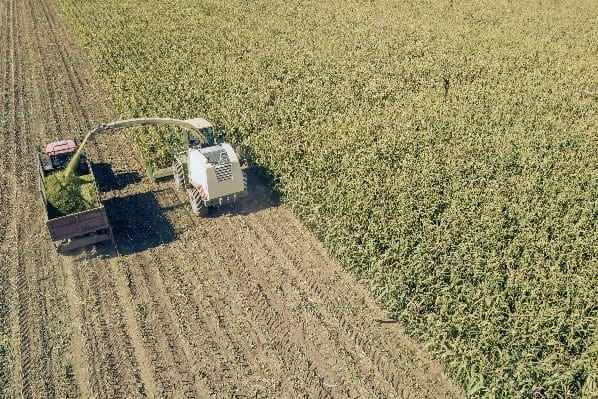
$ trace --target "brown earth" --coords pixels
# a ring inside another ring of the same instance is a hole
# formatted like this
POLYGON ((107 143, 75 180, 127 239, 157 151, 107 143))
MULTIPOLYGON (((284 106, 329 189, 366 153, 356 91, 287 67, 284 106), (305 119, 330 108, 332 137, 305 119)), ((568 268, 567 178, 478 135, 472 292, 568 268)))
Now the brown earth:
POLYGON ((63 257, 55 253, 44 226, 34 156, 37 146, 53 139, 84 135, 92 126, 118 118, 111 103, 95 81, 78 48, 65 31, 49 0, 33 1, 0 1, 0 94, 2 110, 0 122, 0 334, 7 334, 12 350, 0 361, 0 394, 10 398, 65 397, 104 398, 305 397, 457 398, 463 394, 448 381, 438 364, 430 360, 397 324, 387 322, 384 312, 370 300, 362 287, 330 259, 323 247, 254 175, 250 177, 251 196, 243 202, 202 219, 192 216, 185 193, 174 190, 172 182, 150 183, 143 175, 140 159, 125 131, 99 137, 88 151, 97 168, 106 206, 115 229, 116 242, 63 257))

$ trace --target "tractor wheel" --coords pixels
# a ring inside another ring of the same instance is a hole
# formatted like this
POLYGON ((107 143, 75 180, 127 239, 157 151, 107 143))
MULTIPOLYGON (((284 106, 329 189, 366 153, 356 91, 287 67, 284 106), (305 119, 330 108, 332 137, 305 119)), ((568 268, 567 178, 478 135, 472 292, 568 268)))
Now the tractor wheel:
POLYGON ((208 215, 208 209, 205 205, 203 201, 200 197, 198 191, 194 188, 188 189, 192 210, 195 215, 203 217, 208 215))
POLYGON ((176 188, 181 190, 185 188, 185 184, 184 169, 180 161, 175 159, 173 163, 173 174, 175 186, 176 188))

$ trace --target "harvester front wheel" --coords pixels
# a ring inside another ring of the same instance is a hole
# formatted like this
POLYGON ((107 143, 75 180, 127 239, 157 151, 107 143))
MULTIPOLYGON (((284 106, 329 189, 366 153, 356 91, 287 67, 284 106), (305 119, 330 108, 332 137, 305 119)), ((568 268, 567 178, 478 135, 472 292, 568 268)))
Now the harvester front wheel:
POLYGON ((181 190, 185 188, 185 182, 184 169, 182 164, 179 160, 175 160, 173 163, 173 174, 175 186, 176 188, 181 190))
POLYGON ((194 188, 188 189, 191 206, 194 214, 198 216, 208 216, 208 209, 205 204, 201 198, 197 189, 193 187, 194 188))

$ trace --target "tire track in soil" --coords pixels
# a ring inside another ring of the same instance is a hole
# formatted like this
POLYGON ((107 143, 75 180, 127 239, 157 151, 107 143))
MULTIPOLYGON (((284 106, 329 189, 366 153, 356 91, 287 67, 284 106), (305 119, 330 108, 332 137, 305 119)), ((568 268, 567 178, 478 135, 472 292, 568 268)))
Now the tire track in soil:
POLYGON ((14 139, 14 118, 13 114, 15 110, 12 102, 14 97, 10 94, 13 90, 12 63, 14 49, 14 45, 12 36, 14 27, 12 23, 12 2, 5 1, 0 3, 0 43, 3 43, 0 47, 0 103, 2 111, 0 115, 0 138, 2 145, 3 151, 0 152, 0 164, 5 172, 0 174, 0 204, 4 204, 0 209, 0 237, 6 237, 9 220, 10 208, 15 205, 11 200, 11 196, 14 191, 14 170, 11 166, 13 161, 11 143, 14 139))
MULTIPOLYGON (((358 290, 354 288, 356 284, 340 274, 331 273, 335 266, 329 259, 326 251, 320 243, 307 247, 301 238, 309 233, 305 229, 288 211, 274 214, 267 209, 263 219, 255 224, 263 231, 256 233, 257 237, 271 237, 277 242, 285 242, 280 248, 292 266, 288 269, 295 277, 294 281, 315 294, 312 299, 322 316, 333 322, 331 329, 341 332, 347 342, 360 348, 372 364, 394 386, 399 388, 400 397, 428 397, 436 393, 427 390, 426 386, 435 386, 444 381, 442 371, 438 366, 433 367, 432 362, 422 356, 412 343, 405 339, 404 334, 397 326, 380 324, 376 320, 384 319, 383 315, 377 319, 371 315, 380 314, 380 310, 367 295, 364 289, 358 290), (286 226, 287 233, 283 237, 280 230, 271 228, 273 222, 286 226), (328 267, 312 268, 312 264, 322 263, 327 259, 328 267), (328 295, 335 292, 335 296, 328 295), (396 350, 399 345, 401 350, 396 350)), ((444 384, 451 397, 459 397, 459 391, 450 384, 444 384)))
MULTIPOLYGON (((244 236, 247 243, 252 243, 243 247, 243 251, 247 253, 247 258, 252 258, 256 269, 261 263, 263 269, 261 278, 269 280, 267 286, 273 286, 284 299, 289 312, 303 322, 302 329, 310 332, 310 336, 317 347, 321 356, 329 361, 335 360, 330 366, 337 377, 337 381, 330 381, 326 385, 331 388, 343 386, 348 390, 357 390, 351 396, 366 396, 376 393, 386 392, 386 396, 399 397, 388 382, 372 371, 373 367, 368 358, 351 353, 347 348, 355 344, 340 339, 337 329, 330 326, 329 315, 324 316, 318 309, 312 293, 299 285, 296 280, 298 276, 290 276, 285 270, 290 261, 276 242, 269 236, 265 234, 258 234, 259 224, 266 224, 270 221, 264 220, 256 226, 249 222, 250 216, 230 222, 241 225, 243 229, 238 228, 237 236, 244 236), (354 381, 358 379, 363 381, 358 387, 354 381), (271 263, 262 260, 271 258, 271 263), (268 272, 276 278, 268 277, 268 272)), ((342 392, 339 396, 349 396, 349 393, 342 392)), ((294 237, 289 234, 286 239, 291 241, 294 237)), ((233 231, 235 226, 230 226, 233 231)))
POLYGON ((45 49, 40 47, 40 54, 51 53, 53 56, 46 60, 42 64, 45 71, 44 76, 46 85, 52 88, 49 99, 52 107, 54 126, 53 132, 62 138, 66 136, 70 137, 77 136, 81 137, 85 132, 89 118, 88 114, 83 106, 83 102, 78 90, 80 86, 76 84, 75 79, 76 73, 68 57, 64 40, 69 41, 61 34, 61 28, 57 25, 53 14, 49 9, 45 0, 34 2, 29 0, 31 8, 40 14, 32 17, 46 26, 45 32, 47 35, 44 41, 40 40, 40 31, 36 32, 39 44, 44 43, 45 49))
MULTIPOLYGON (((168 350, 173 353, 169 362, 176 364, 178 373, 181 377, 180 383, 185 387, 185 391, 191 394, 189 387, 192 376, 181 365, 177 358, 183 358, 188 365, 194 363, 191 346, 187 344, 180 334, 183 330, 189 330, 185 322, 189 319, 189 315, 178 313, 178 307, 173 305, 172 297, 165 295, 167 289, 161 273, 155 266, 162 264, 161 258, 171 258, 174 254, 158 257, 154 256, 158 250, 152 249, 136 256, 138 261, 140 257, 146 261, 139 262, 146 266, 142 268, 126 266, 130 281, 136 282, 134 290, 137 304, 151 304, 150 308, 166 328, 161 329, 159 325, 154 326, 154 330, 162 333, 167 341, 168 347, 173 348, 180 347, 183 353, 177 353, 172 349, 168 350), (171 334, 168 330, 174 330, 176 334, 171 334)), ((133 232, 134 236, 129 238, 130 243, 144 242, 144 246, 153 246, 155 241, 165 241, 160 232, 160 225, 166 222, 162 220, 152 220, 148 222, 148 217, 135 217, 146 222, 136 226, 133 232), (152 232, 150 236, 147 232, 152 232)), ((209 384, 210 379, 206 379, 200 386, 199 381, 195 381, 195 389, 202 397, 214 389, 203 385, 209 384)), ((205 330, 206 324, 200 326, 199 331, 205 330)), ((166 353, 162 350, 155 353, 166 353)), ((200 358, 206 357, 204 353, 200 358)))
POLYGON ((131 336, 134 351, 140 365, 144 365, 139 370, 141 380, 143 388, 140 393, 144 396, 152 398, 157 391, 156 386, 151 369, 153 364, 148 355, 143 347, 143 341, 142 334, 139 327, 136 322, 135 313, 134 315, 135 304, 129 293, 126 285, 119 276, 118 264, 121 262, 110 262, 110 271, 115 277, 115 286, 119 300, 123 304, 124 320, 127 330, 131 336))
MULTIPOLYGON (((58 38, 60 30, 57 26, 53 15, 43 0, 40 4, 45 19, 49 27, 53 41, 53 47, 59 55, 60 62, 55 71, 60 70, 64 76, 65 72, 71 85, 68 94, 61 94, 63 112, 54 113, 62 115, 62 121, 56 125, 66 128, 68 136, 72 136, 72 132, 81 132, 81 120, 89 124, 90 118, 83 104, 81 93, 91 94, 91 90, 86 90, 82 87, 84 79, 80 75, 78 69, 74 67, 75 63, 70 59, 69 52, 64 50, 64 37, 58 38)), ((108 367, 104 364, 99 366, 95 365, 89 365, 94 371, 107 370, 110 375, 105 378, 110 381, 117 381, 116 386, 121 390, 122 380, 114 376, 116 372, 112 366, 116 363, 122 367, 124 359, 118 359, 111 353, 107 358, 108 367)), ((141 369, 131 374, 136 382, 136 388, 130 387, 129 391, 133 392, 138 391, 143 393, 144 389, 139 374, 148 375, 143 368, 134 365, 135 357, 144 357, 135 349, 135 356, 128 356, 134 366, 129 367, 134 370, 141 369)), ((99 319, 99 326, 92 327, 88 326, 84 328, 88 337, 98 332, 107 340, 108 334, 105 329, 108 324, 107 318, 99 319)), ((77 302, 73 294, 78 287, 71 286, 67 291, 71 293, 69 301, 72 316, 76 316, 82 312, 78 309, 77 302)), ((64 261, 63 266, 65 275, 70 276, 74 273, 78 273, 77 268, 72 262, 64 261)), ((129 345, 129 337, 124 334, 125 351, 115 351, 119 354, 127 353, 131 355, 131 345, 129 345)), ((75 347, 83 347, 83 338, 79 329, 79 334, 75 334, 75 347)), ((101 384, 97 381, 97 374, 102 375, 102 373, 94 373, 93 389, 97 392, 101 384)), ((86 387, 86 380, 90 379, 86 374, 80 379, 79 386, 86 387)), ((86 358, 90 357, 83 354, 83 359, 73 358, 78 363, 89 362, 86 358)), ((92 353, 91 359, 103 356, 92 353)), ((81 276, 77 276, 76 281, 83 282, 81 276)), ((90 343, 91 347, 97 348, 97 343, 90 343)), ((70 277, 67 282, 76 280, 70 277)), ((78 369, 88 370, 84 366, 78 369)), ((111 349, 119 346, 110 345, 111 349)), ((96 278, 92 275, 91 279, 96 278)))
MULTIPOLYGON (((206 381, 192 378, 189 366, 194 363, 194 358, 191 354, 190 346, 180 336, 181 329, 173 319, 170 309, 164 309, 164 296, 159 290, 163 287, 159 284, 155 284, 144 267, 132 273, 138 285, 138 294, 137 305, 146 309, 149 314, 137 318, 143 326, 142 330, 147 341, 152 343, 152 346, 158 349, 155 353, 161 360, 154 361, 155 364, 166 363, 170 365, 159 371, 164 375, 168 369, 173 374, 168 387, 164 386, 160 396, 165 397, 167 392, 171 396, 178 392, 189 398, 209 396, 209 389, 206 385, 206 381)), ((150 265, 152 261, 150 257, 145 265, 150 265)))
MULTIPOLYGON (((237 271, 244 283, 236 288, 242 291, 247 286, 247 296, 253 296, 252 305, 258 309, 256 313, 266 315, 265 327, 274 333, 270 338, 277 343, 277 347, 287 349, 283 354, 287 358, 298 352, 298 359, 292 359, 297 363, 290 365, 296 369, 291 372, 295 375, 303 375, 296 383, 306 384, 305 388, 310 390, 311 394, 320 397, 355 397, 360 395, 355 386, 342 386, 338 382, 338 371, 343 367, 349 368, 348 364, 338 367, 338 362, 343 363, 343 359, 333 358, 325 358, 322 353, 330 343, 325 341, 325 337, 318 337, 313 326, 308 324, 306 319, 300 319, 292 309, 288 307, 288 302, 293 302, 293 295, 282 296, 281 287, 283 282, 279 280, 272 281, 270 277, 263 275, 258 269, 257 263, 267 263, 268 256, 253 262, 243 253, 252 245, 251 239, 241 245, 234 244, 241 236, 235 233, 235 226, 229 220, 222 220, 224 226, 217 220, 216 228, 222 241, 231 243, 227 250, 221 252, 219 256, 224 256, 229 250, 233 255, 237 271), (242 252, 236 248, 243 248, 242 252), (305 360, 305 365, 300 364, 305 360)), ((229 269, 232 274, 236 271, 229 269)))
MULTIPOLYGON (((292 247, 292 243, 301 240, 301 235, 290 231, 287 223, 282 222, 282 212, 277 212, 274 218, 262 217, 259 221, 252 217, 248 217, 248 226, 256 242, 265 243, 264 250, 273 249, 276 253, 276 258, 283 260, 279 263, 289 266, 279 269, 284 276, 285 290, 291 297, 293 292, 299 292, 306 298, 302 301, 308 303, 305 318, 311 316, 315 318, 316 324, 322 326, 326 330, 321 334, 335 337, 335 344, 356 367, 360 371, 355 374, 367 376, 363 382, 373 379, 377 380, 370 389, 374 391, 390 391, 392 395, 404 397, 403 393, 393 391, 393 387, 398 387, 396 375, 389 373, 393 366, 381 364, 378 358, 370 353, 370 343, 361 337, 364 326, 351 326, 339 318, 347 304, 345 297, 341 304, 337 296, 333 300, 325 294, 329 289, 323 289, 310 278, 310 270, 312 266, 322 262, 323 257, 317 260, 305 259, 305 254, 312 248, 302 248, 303 254, 292 247), (272 222, 286 226, 285 236, 282 237, 269 227, 272 222), (358 345, 361 350, 354 355, 344 348, 358 345), (284 242, 284 246, 278 244, 284 242), (374 373, 368 376, 370 371, 374 373)), ((263 214, 269 214, 270 210, 265 210, 263 214)))
POLYGON ((129 397, 146 396, 146 387, 142 379, 132 342, 123 322, 124 313, 119 300, 115 293, 115 287, 112 280, 104 278, 106 274, 105 265, 99 269, 92 263, 86 262, 85 273, 76 272, 76 281, 90 299, 90 303, 84 309, 85 313, 90 314, 93 322, 87 344, 91 346, 93 356, 99 357, 97 372, 101 379, 101 384, 105 391, 105 397, 129 397))
POLYGON ((9 272, 12 265, 8 256, 7 231, 13 204, 10 193, 14 193, 14 171, 11 167, 12 162, 9 143, 13 138, 10 116, 14 108, 11 108, 11 62, 14 45, 11 38, 12 27, 11 20, 11 3, 5 1, 0 3, 0 104, 1 108, 0 117, 0 144, 3 149, 0 153, 0 168, 5 172, 0 174, 0 225, 0 237, 3 241, 0 245, 0 339, 5 340, 6 351, 0 359, 0 397, 4 396, 8 397, 10 392, 14 390, 15 382, 11 371, 20 366, 11 360, 13 349, 10 344, 14 342, 11 333, 11 317, 13 312, 11 307, 13 294, 11 289, 9 272))
MULTIPOLYGON (((289 251, 289 245, 279 249, 290 264, 289 270, 296 271, 288 282, 293 290, 305 290, 310 293, 309 300, 312 304, 310 310, 328 331, 335 332, 337 339, 343 341, 346 346, 358 346, 360 350, 354 360, 356 363, 365 364, 382 377, 382 379, 394 387, 400 386, 396 373, 392 371, 395 365, 381 363, 377 353, 371 351, 371 342, 365 338, 363 331, 367 331, 367 327, 346 322, 342 315, 347 305, 346 299, 341 304, 337 296, 332 300, 324 293, 329 291, 323 288, 310 279, 309 273, 303 265, 310 262, 297 257, 300 252, 293 248, 289 251)), ((280 237, 274 233, 263 224, 254 229, 256 237, 267 237, 279 242, 280 237)), ((399 391, 393 394, 405 398, 405 392, 398 387, 399 391)), ((347 356, 352 356, 350 353, 346 352, 347 356)))
POLYGON ((51 56, 57 49, 55 41, 49 42, 53 34, 47 34, 48 21, 38 14, 42 2, 36 2, 29 0, 26 8, 29 10, 30 25, 38 27, 26 36, 31 38, 35 36, 36 50, 36 58, 32 64, 38 70, 35 81, 39 92, 43 92, 42 98, 46 100, 43 109, 41 103, 37 103, 36 109, 44 111, 40 116, 44 121, 44 131, 55 133, 48 139, 55 140, 57 136, 61 136, 62 131, 60 123, 61 116, 65 114, 64 110, 60 111, 64 96, 60 96, 58 92, 59 88, 55 82, 57 77, 61 75, 63 71, 54 66, 54 57, 51 56))
MULTIPOLYGON (((14 1, 3 2, 5 15, 3 15, 4 20, 0 28, 2 32, 2 50, 4 50, 2 60, 2 90, 3 108, 1 117, 3 131, 1 135, 2 147, 0 154, 4 173, 0 174, 3 183, 1 188, 3 204, 0 211, 3 216, 0 220, 0 231, 2 237, 8 237, 8 228, 14 229, 14 221, 11 217, 16 206, 16 153, 16 126, 17 120, 15 103, 16 99, 15 60, 16 24, 14 20, 14 1)), ((3 250, 8 244, 8 238, 2 244, 3 250)))
POLYGON ((204 290, 211 293, 203 295, 210 300, 212 306, 216 307, 214 303, 218 303, 222 300, 215 294, 219 289, 228 297, 236 298, 231 305, 225 307, 224 311, 230 315, 219 315, 219 323, 230 327, 226 328, 242 337, 241 344, 247 352, 257 349, 263 352, 257 355, 245 355, 250 359, 261 358, 265 364, 262 374, 261 381, 266 382, 267 386, 257 389, 255 394, 270 397, 275 393, 283 393, 291 397, 303 396, 306 392, 305 381, 312 382, 313 376, 304 381, 299 376, 303 364, 297 364, 301 362, 294 358, 296 354, 288 349, 284 351, 271 336, 272 332, 267 327, 271 320, 265 320, 261 309, 255 310, 255 295, 239 289, 246 281, 240 280, 234 264, 223 264, 221 260, 222 253, 214 249, 209 251, 209 260, 207 273, 219 272, 216 276, 212 277, 212 286, 203 285, 204 290), (247 320, 248 326, 244 328, 233 328, 243 319, 247 320), (236 314, 235 309, 243 309, 243 315, 236 314))
MULTIPOLYGON (((68 79, 70 90, 61 97, 67 100, 68 104, 65 108, 65 114, 74 116, 72 109, 76 111, 77 117, 72 120, 72 128, 68 132, 79 132, 84 134, 98 123, 96 120, 103 122, 114 116, 109 110, 112 109, 110 101, 96 102, 99 97, 95 94, 95 89, 91 87, 91 80, 82 77, 82 71, 86 70, 86 66, 81 64, 71 56, 71 52, 64 42, 76 49, 76 43, 72 42, 66 34, 62 25, 56 21, 56 17, 53 11, 48 5, 46 0, 41 0, 39 4, 51 33, 54 48, 60 59, 58 70, 65 74, 68 79), (88 109, 94 111, 88 112, 88 109)), ((63 85, 55 85, 60 89, 66 87, 63 85)))
POLYGON ((18 251, 16 247, 16 239, 20 234, 17 218, 19 211, 17 207, 17 194, 18 190, 16 152, 18 131, 18 118, 17 113, 18 95, 16 63, 18 59, 16 52, 18 42, 14 1, 5 2, 6 10, 6 36, 2 38, 6 45, 1 47, 6 49, 4 78, 2 82, 7 82, 2 93, 5 97, 3 119, 6 130, 2 132, 3 144, 3 169, 7 171, 6 176, 8 181, 5 185, 7 197, 6 204, 3 208, 2 228, 3 232, 2 256, 8 260, 8 268, 9 288, 7 294, 8 301, 11 305, 9 312, 11 334, 12 372, 10 376, 12 396, 30 397, 32 390, 29 378, 29 370, 32 359, 22 359, 22 349, 29 346, 29 339, 28 330, 21 330, 23 309, 22 299, 16 286, 20 266, 17 262, 18 251))
MULTIPOLYGON (((160 294, 156 288, 152 287, 144 267, 137 269, 141 274, 140 280, 145 282, 137 286, 137 296, 135 300, 137 314, 134 318, 140 327, 143 341, 149 349, 149 354, 154 370, 154 374, 160 376, 159 384, 161 389, 156 390, 156 397, 183 397, 176 394, 184 392, 184 397, 196 397, 196 387, 192 387, 187 371, 183 366, 191 360, 186 356, 185 349, 170 330, 176 331, 166 311, 158 301, 160 294)), ((142 260, 140 264, 149 265, 152 260, 149 256, 146 261, 142 260)))
POLYGON ((7 129, 9 140, 5 148, 9 158, 9 174, 11 178, 12 197, 10 201, 11 207, 6 220, 11 222, 6 235, 5 245, 8 245, 8 258, 11 263, 10 273, 11 285, 11 302, 13 306, 11 314, 11 329, 13 333, 12 341, 15 364, 11 377, 15 385, 12 395, 19 395, 25 398, 31 398, 34 391, 37 391, 36 381, 32 381, 32 374, 41 374, 41 370, 37 369, 39 365, 31 352, 40 353, 33 347, 36 343, 32 335, 36 330, 37 323, 29 306, 29 300, 30 294, 26 288, 28 280, 25 275, 23 253, 17 246, 22 236, 22 225, 19 220, 23 213, 22 205, 18 207, 17 194, 21 185, 17 173, 19 153, 19 145, 23 144, 19 140, 24 117, 22 95, 23 89, 21 80, 20 63, 20 54, 17 50, 20 44, 15 1, 8 2, 9 17, 8 52, 9 71, 8 76, 9 82, 9 120, 7 129))
POLYGON ((224 267, 226 275, 221 281, 233 281, 233 286, 230 291, 237 291, 245 302, 244 308, 250 313, 254 327, 258 330, 266 331, 270 341, 276 349, 280 351, 286 367, 295 378, 294 383, 298 385, 298 389, 317 397, 329 397, 330 393, 324 389, 323 380, 331 377, 326 368, 317 358, 317 352, 299 330, 294 330, 294 326, 290 324, 286 319, 281 306, 265 294, 263 286, 258 282, 253 281, 253 276, 248 271, 248 266, 241 258, 235 249, 235 240, 223 235, 222 226, 218 226, 219 221, 209 220, 209 229, 212 234, 212 239, 220 243, 216 256, 220 261, 216 267, 224 267))
MULTIPOLYGON (((226 282, 232 277, 218 272, 218 265, 220 261, 212 251, 204 250, 205 255, 189 246, 189 235, 185 234, 175 244, 181 247, 172 253, 177 258, 173 264, 180 266, 166 269, 168 265, 160 264, 160 274, 164 276, 174 276, 176 281, 174 287, 166 289, 178 309, 191 305, 190 309, 182 311, 179 320, 184 324, 185 314, 204 315, 202 323, 210 325, 210 335, 216 336, 220 347, 230 348, 228 363, 240 365, 247 377, 245 387, 235 387, 241 391, 256 390, 255 394, 259 395, 258 385, 266 383, 272 386, 272 370, 282 370, 282 359, 264 346, 270 340, 262 334, 257 334, 259 330, 248 324, 252 317, 239 310, 248 308, 247 304, 240 304, 236 289, 231 289, 226 283, 218 283, 218 287, 206 287, 214 281, 226 282), (217 267, 210 267, 205 265, 213 265, 217 267), (218 276, 212 276, 216 271, 218 276), (185 271, 181 277, 181 270, 185 271), (181 301, 181 297, 186 299, 181 301)), ((182 203, 172 190, 161 190, 161 194, 168 191, 174 194, 161 196, 159 202, 162 207, 177 209, 182 203)), ((209 239, 204 230, 198 230, 191 242, 207 242, 209 239)), ((211 348, 216 355, 222 351, 210 341, 206 346, 211 348)), ((187 219, 195 217, 187 210, 182 212, 181 218, 187 219)), ((194 367, 202 374, 210 373, 198 365, 194 367)), ((223 370, 222 361, 218 369, 223 370)), ((236 381, 242 381, 237 374, 236 381)), ((207 380, 216 379, 210 375, 207 380)), ((200 326, 199 331, 206 330, 200 326)))

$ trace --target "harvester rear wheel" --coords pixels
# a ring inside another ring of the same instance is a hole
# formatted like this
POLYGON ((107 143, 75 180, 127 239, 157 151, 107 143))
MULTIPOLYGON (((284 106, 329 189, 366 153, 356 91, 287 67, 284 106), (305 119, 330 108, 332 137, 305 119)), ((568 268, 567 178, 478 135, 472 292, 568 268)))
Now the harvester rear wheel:
POLYGON ((198 216, 208 216, 208 209, 201 198, 197 189, 194 187, 188 190, 191 206, 194 214, 198 216))

